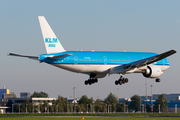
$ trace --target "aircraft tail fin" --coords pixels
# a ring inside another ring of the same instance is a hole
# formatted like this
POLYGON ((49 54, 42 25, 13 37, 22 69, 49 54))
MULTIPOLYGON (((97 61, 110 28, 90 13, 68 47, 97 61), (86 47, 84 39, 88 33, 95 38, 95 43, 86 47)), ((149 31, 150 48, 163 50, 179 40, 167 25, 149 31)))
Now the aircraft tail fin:
POLYGON ((38 16, 39 21, 43 37, 47 53, 54 53, 61 52, 65 51, 63 47, 59 41, 55 34, 46 20, 44 16, 38 16))

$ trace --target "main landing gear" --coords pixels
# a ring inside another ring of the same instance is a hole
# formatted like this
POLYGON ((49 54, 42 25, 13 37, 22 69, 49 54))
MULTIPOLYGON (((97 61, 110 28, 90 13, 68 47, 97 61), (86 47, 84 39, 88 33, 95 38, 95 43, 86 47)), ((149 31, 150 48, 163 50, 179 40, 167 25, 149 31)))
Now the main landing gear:
POLYGON ((119 78, 120 79, 115 81, 115 85, 119 85, 117 84, 121 85, 127 83, 128 83, 128 78, 123 78, 122 76, 119 78))
POLYGON ((98 81, 98 80, 99 79, 95 78, 96 74, 92 74, 91 72, 90 77, 90 78, 83 83, 86 85, 90 84, 89 85, 99 82, 98 81))
POLYGON ((89 84, 90 85, 98 82, 98 79, 96 78, 91 78, 89 79, 84 82, 86 86, 87 85, 89 84))

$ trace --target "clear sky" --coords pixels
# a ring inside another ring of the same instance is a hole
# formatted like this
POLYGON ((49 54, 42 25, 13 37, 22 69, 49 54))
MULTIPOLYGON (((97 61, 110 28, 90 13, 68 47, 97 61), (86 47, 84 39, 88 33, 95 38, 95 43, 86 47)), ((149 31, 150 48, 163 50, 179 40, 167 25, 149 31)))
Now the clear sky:
MULTIPOLYGON (((95 99, 99 98, 104 99, 111 92, 121 98, 126 97, 130 97, 135 94, 141 95, 139 94, 145 95, 145 79, 142 74, 131 74, 124 76, 130 79, 128 83, 117 87, 114 83, 119 77, 119 75, 113 75, 100 79, 97 84, 85 86, 83 81, 88 80, 89 76, 81 74, 74 73, 57 68, 44 63, 40 63, 30 59, 7 56, 5 52, 13 52, 28 55, 33 55, 35 56, 46 52, 38 20, 38 16, 44 16, 50 25, 63 46, 67 50, 94 50, 117 51, 122 51, 151 52, 162 53, 172 49, 180 51, 180 1, 178 0, 127 0, 45 0, 20 0, 16 1, 10 0, 0 0, 0 33, 1 38, 0 51, 0 88, 7 87, 18 96, 20 96, 20 92, 30 92, 31 94, 35 91, 39 92, 42 91, 48 93, 49 97, 53 97, 57 98, 58 94, 64 97, 72 98, 73 94, 73 87, 76 87, 76 97, 81 97, 82 95, 86 95, 95 99)), ((150 85, 153 85, 153 94, 170 93, 180 93, 180 78, 179 74, 180 70, 179 61, 180 57, 178 53, 168 58, 171 66, 161 77, 161 83, 156 83, 154 79, 148 79, 148 95, 150 95, 150 85)))

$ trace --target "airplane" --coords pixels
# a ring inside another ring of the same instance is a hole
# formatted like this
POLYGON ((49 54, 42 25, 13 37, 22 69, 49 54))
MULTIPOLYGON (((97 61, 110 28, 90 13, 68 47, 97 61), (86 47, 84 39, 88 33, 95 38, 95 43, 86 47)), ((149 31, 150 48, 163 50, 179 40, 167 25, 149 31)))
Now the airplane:
POLYGON ((84 82, 85 85, 90 85, 94 83, 97 83, 99 78, 103 78, 104 77, 108 74, 108 75, 115 74, 119 74, 120 76, 118 80, 115 80, 115 85, 121 85, 126 83, 129 81, 128 78, 124 78, 125 74, 136 73, 142 73, 143 76, 147 78, 156 78, 155 80, 156 82, 160 82, 159 78, 163 73, 166 70, 170 67, 170 64, 166 57, 176 53, 176 51, 172 49, 168 51, 161 54, 154 53, 150 52, 128 52, 122 51, 124 52, 114 51, 66 51, 63 47, 53 31, 50 26, 46 20, 44 16, 38 16, 39 21, 45 46, 47 52, 46 54, 42 54, 38 56, 31 56, 12 53, 8 53, 8 55, 12 56, 25 57, 31 59, 37 60, 41 63, 42 62, 58 67, 62 69, 77 73, 80 73, 89 75, 89 79, 84 82))

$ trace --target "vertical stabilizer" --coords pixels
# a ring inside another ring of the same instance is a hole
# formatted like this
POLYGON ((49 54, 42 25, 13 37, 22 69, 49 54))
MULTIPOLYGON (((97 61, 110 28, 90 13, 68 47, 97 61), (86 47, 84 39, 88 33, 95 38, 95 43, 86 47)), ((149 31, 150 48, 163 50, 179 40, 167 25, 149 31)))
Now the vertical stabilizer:
POLYGON ((54 53, 61 52, 65 51, 63 47, 59 41, 55 34, 49 25, 44 16, 38 16, 39 20, 42 33, 46 49, 47 53, 54 53))

